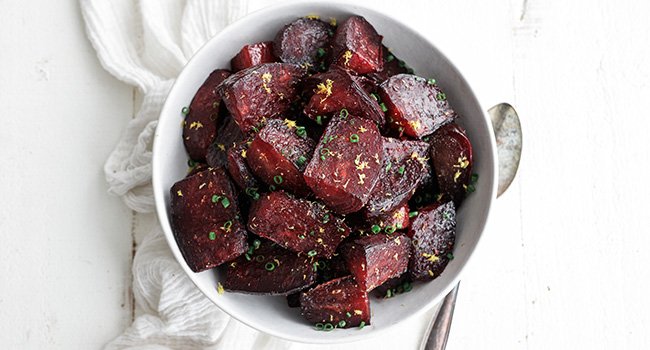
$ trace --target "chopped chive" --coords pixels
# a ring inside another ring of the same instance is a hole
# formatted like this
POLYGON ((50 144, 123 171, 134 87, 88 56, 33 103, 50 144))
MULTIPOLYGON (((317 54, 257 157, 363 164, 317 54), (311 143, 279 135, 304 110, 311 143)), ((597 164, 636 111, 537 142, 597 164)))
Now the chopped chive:
POLYGON ((253 247, 254 249, 258 249, 260 247, 261 243, 262 242, 258 239, 255 239, 253 242, 253 247))
POLYGON ((378 225, 374 225, 371 227, 371 231, 376 234, 380 232, 381 231, 381 227, 378 225))
POLYGON ((270 191, 275 191, 276 187, 274 185, 270 185, 269 188, 270 191))
POLYGON ((383 102, 379 104, 381 105, 380 106, 383 112, 387 112, 387 108, 385 104, 383 102))
POLYGON ((390 226, 386 226, 384 230, 387 234, 391 234, 395 232, 396 230, 395 226, 393 225, 388 225, 390 226))
POLYGON ((253 199, 256 200, 258 200, 260 196, 258 192, 257 193, 258 189, 256 188, 250 187, 245 190, 245 193, 253 199))
POLYGON ((325 224, 329 222, 330 220, 330 215, 326 213, 323 217, 322 219, 322 223, 325 224))
POLYGON ((315 257, 313 256, 317 255, 317 252, 315 250, 311 250, 306 254, 310 257, 315 257))
POLYGON ((317 271, 318 269, 318 264, 319 263, 315 262, 313 264, 313 271, 317 271))
POLYGON ((430 138, 431 137, 426 136, 428 137, 424 137, 422 140, 422 141, 427 142, 429 142, 430 138))
POLYGON ((402 229, 403 227, 402 223, 397 223, 396 226, 397 229, 402 229))
POLYGON ((322 323, 316 323, 315 325, 315 329, 321 331, 323 330, 324 326, 322 323))
POLYGON ((413 211, 409 213, 409 218, 412 218, 418 215, 420 213, 417 211, 413 211))
POLYGON ((359 329, 363 329, 364 328, 366 324, 365 321, 361 321, 359 325, 359 329))
POLYGON ((386 293, 386 297, 385 295, 386 298, 391 298, 393 295, 392 290, 390 289, 388 289, 386 293))
POLYGON ((393 61, 395 58, 395 56, 391 54, 386 57, 386 61, 389 62, 393 61))
POLYGON ((251 261, 251 259, 250 254, 246 253, 245 256, 245 257, 247 261, 251 261))
POLYGON ((450 212, 444 212, 443 215, 444 219, 451 219, 452 216, 450 212))
POLYGON ((300 156, 297 161, 298 166, 301 166, 305 164, 307 160, 308 159, 304 156, 300 156))
POLYGON ((308 233, 312 236, 316 235, 315 234, 315 230, 314 232, 313 230, 308 233))
POLYGON ((211 199, 212 203, 217 203, 221 198, 221 196, 217 195, 213 195, 211 199))
POLYGON ((303 239, 305 239, 305 235, 299 235, 298 238, 302 240, 303 239))
POLYGON ((346 119, 349 115, 349 114, 348 110, 344 108, 345 109, 341 109, 339 115, 341 118, 346 119))
POLYGON ((429 85, 435 85, 436 83, 436 79, 432 78, 430 79, 428 79, 427 82, 429 85))
POLYGON ((209 239, 211 240, 215 240, 216 238, 216 233, 214 231, 210 231, 212 232, 209 232, 209 239))
POLYGON ((262 255, 257 255, 255 258, 256 261, 258 262, 262 262, 264 260, 264 256, 262 255))
POLYGON ((189 112, 189 108, 186 106, 184 106, 181 111, 183 115, 187 115, 189 112))
POLYGON ((350 142, 355 143, 359 142, 359 135, 355 134, 352 134, 350 137, 350 142))
POLYGON ((402 68, 406 66, 406 63, 402 60, 398 60, 398 65, 401 69, 402 68))
POLYGON ((279 185, 280 184, 283 182, 283 179, 281 175, 275 175, 273 179, 275 183, 279 185))
POLYGON ((476 182, 478 180, 479 176, 479 175, 475 173, 471 175, 471 182, 476 182))
POLYGON ((405 292, 410 292, 412 289, 412 284, 408 281, 403 284, 404 293, 405 292))
POLYGON ((299 126, 297 127, 296 128, 296 134, 301 137, 303 137, 307 134, 306 133, 305 127, 299 126))
POLYGON ((350 312, 346 312, 346 315, 348 318, 352 316, 350 312))
POLYGON ((223 197, 223 200, 222 198, 221 203, 224 208, 228 208, 230 206, 230 202, 228 198, 227 197, 223 197))
POLYGON ((446 94, 442 92, 440 92, 436 95, 436 99, 442 101, 446 100, 446 94))
POLYGON ((345 327, 346 323, 347 324, 345 320, 341 320, 338 324, 338 326, 342 328, 345 327))
POLYGON ((225 222, 222 228, 226 231, 229 231, 233 224, 234 223, 230 220, 229 220, 225 222))
POLYGON ((371 93, 370 96, 377 101, 379 101, 379 96, 377 94, 373 93, 371 93))
POLYGON ((319 260, 317 263, 318 267, 321 269, 325 269, 326 267, 327 266, 325 261, 319 260))
POLYGON ((272 262, 267 262, 265 265, 265 269, 268 271, 273 271, 275 268, 276 267, 274 263, 272 262))
POLYGON ((475 186, 473 184, 469 184, 466 189, 467 194, 468 193, 472 193, 475 192, 475 186))
POLYGON ((389 160, 387 165, 386 166, 385 171, 387 172, 391 169, 392 165, 392 162, 389 160))
POLYGON ((188 161, 188 166, 192 168, 194 168, 197 164, 194 160, 190 159, 188 161))
POLYGON ((413 74, 414 72, 414 70, 412 68, 408 67, 407 66, 407 70, 406 68, 408 74, 413 74))
POLYGON ((405 166, 400 166, 398 169, 398 173, 401 175, 403 175, 405 171, 405 166))
POLYGON ((331 331, 334 327, 333 325, 329 323, 325 323, 324 326, 323 330, 326 331, 331 331))
POLYGON ((454 257, 453 253, 447 253, 447 255, 446 255, 449 260, 453 260, 454 258, 454 257))
POLYGON ((316 123, 319 125, 323 125, 322 120, 322 116, 318 115, 316 117, 316 123))
POLYGON ((260 132, 259 131, 259 129, 257 127, 253 126, 251 127, 254 133, 260 132))
POLYGON ((320 47, 317 51, 317 55, 320 59, 320 57, 324 57, 326 53, 325 49, 321 48, 320 47))

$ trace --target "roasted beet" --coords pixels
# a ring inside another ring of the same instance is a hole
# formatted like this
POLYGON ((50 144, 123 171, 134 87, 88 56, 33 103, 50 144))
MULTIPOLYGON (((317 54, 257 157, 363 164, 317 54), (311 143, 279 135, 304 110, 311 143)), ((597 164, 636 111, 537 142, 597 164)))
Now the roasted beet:
POLYGON ((370 194, 381 174, 383 161, 382 141, 377 126, 369 120, 342 113, 342 116, 336 116, 330 122, 315 151, 312 159, 304 173, 305 180, 316 196, 322 200, 335 211, 341 214, 347 214, 360 210, 368 200, 370 194))
POLYGON ((405 204, 391 211, 383 213, 378 216, 367 218, 367 211, 364 211, 364 217, 366 215, 367 223, 364 227, 374 233, 382 232, 391 233, 398 230, 402 230, 408 228, 410 222, 409 217, 409 207, 405 204))
POLYGON ((217 131, 217 123, 221 98, 216 91, 217 86, 229 76, 230 72, 225 70, 217 69, 211 73, 198 90, 191 102, 190 106, 183 123, 183 141, 186 149, 191 159, 199 161, 205 160, 208 148, 214 139, 217 131))
POLYGON ((453 202, 444 203, 438 202, 419 210, 419 214, 412 220, 408 235, 411 239, 412 243, 411 257, 409 263, 409 275, 412 280, 432 280, 440 275, 448 263, 453 257, 453 251, 455 240, 455 208, 453 202))
POLYGON ((248 146, 248 142, 243 141, 227 151, 227 169, 235 183, 239 186, 240 189, 250 196, 254 196, 254 193, 258 191, 260 187, 260 184, 251 171, 246 161, 248 146))
POLYGON ((390 127, 400 135, 405 135, 415 138, 420 138, 432 134, 441 126, 454 120, 456 115, 447 100, 445 95, 433 81, 409 74, 400 74, 392 77, 382 83, 379 87, 379 93, 382 101, 387 109, 388 122, 390 127))
POLYGON ((221 118, 219 122, 216 136, 213 143, 209 147, 206 158, 207 164, 211 167, 216 168, 226 166, 227 162, 227 151, 243 140, 244 136, 232 117, 230 115, 226 115, 221 118))
POLYGON ((317 275, 312 266, 312 258, 305 255, 299 255, 283 248, 271 242, 265 240, 260 242, 256 250, 254 244, 246 254, 233 262, 225 265, 226 276, 223 285, 225 290, 252 294, 275 295, 287 295, 304 289, 315 283, 317 275))
POLYGON ((391 138, 383 138, 383 145, 384 159, 382 171, 382 179, 377 184, 373 190, 367 203, 364 211, 367 217, 376 217, 385 213, 390 212, 407 203, 419 185, 426 175, 429 149, 429 144, 425 142, 415 141, 402 141, 391 138))
POLYGON ((277 34, 274 40, 274 54, 284 62, 312 66, 316 65, 317 61, 325 56, 325 50, 329 47, 330 33, 330 26, 327 24, 317 19, 299 18, 283 27, 277 34))
POLYGON ((277 59, 273 52, 273 42, 260 42, 255 44, 245 45, 236 56, 231 59, 231 69, 236 72, 248 68, 261 64, 277 62, 277 59))
POLYGON ((296 100, 298 88, 305 73, 304 69, 297 65, 284 63, 267 63, 239 71, 228 78, 219 86, 218 91, 229 111, 243 132, 247 133, 255 128, 261 127, 265 119, 270 119, 278 117, 289 109, 292 102, 296 100))
POLYGON ((310 256, 330 257, 335 251, 341 241, 349 235, 350 231, 341 218, 337 217, 322 204, 317 202, 296 198, 282 191, 277 191, 263 195, 253 204, 249 215, 248 226, 251 231, 259 236, 267 238, 290 250, 306 253, 310 256))
POLYGON ((472 146, 463 129, 455 123, 451 123, 440 128, 431 136, 431 157, 438 185, 441 193, 453 199, 457 208, 464 199, 471 181, 473 160, 472 159, 472 146))
POLYGON ((171 226, 180 249, 188 265, 193 271, 198 272, 215 267, 240 255, 246 250, 246 233, 239 221, 237 201, 233 186, 223 168, 215 169, 211 168, 177 182, 171 187, 171 226))
POLYGON ((389 279, 400 275, 406 271, 408 267, 410 251, 410 239, 404 235, 393 235, 376 234, 362 237, 346 244, 341 247, 341 251, 346 262, 348 268, 361 288, 369 291, 380 285, 389 279))
POLYGON ((269 185, 280 187, 298 194, 307 194, 309 190, 302 175, 307 163, 312 156, 315 146, 314 141, 307 136, 304 127, 299 126, 293 121, 287 119, 283 120, 268 120, 266 126, 257 134, 249 147, 246 159, 253 173, 269 185))
POLYGON ((366 21, 363 17, 357 16, 352 16, 340 25, 337 29, 334 36, 332 52, 333 64, 354 71, 359 74, 363 74, 380 71, 383 67, 383 62, 381 38, 372 25, 366 21))
POLYGON ((304 113, 312 119, 317 120, 318 116, 327 117, 333 113, 337 113, 342 109, 347 109, 348 113, 374 121, 381 128, 385 123, 385 116, 378 102, 359 86, 355 80, 345 71, 336 67, 332 67, 329 71, 312 76, 309 81, 315 81, 311 85, 315 86, 314 93, 309 100, 304 109, 304 113))
POLYGON ((398 58, 385 46, 383 46, 383 69, 377 72, 369 73, 368 77, 376 83, 374 84, 380 84, 384 81, 393 76, 398 74, 411 73, 413 72, 407 67, 405 62, 398 58))
POLYGON ((300 301, 301 313, 309 322, 323 326, 327 329, 331 327, 346 328, 370 324, 370 309, 368 295, 364 290, 359 287, 352 276, 346 276, 322 284, 306 292, 301 294, 300 301))

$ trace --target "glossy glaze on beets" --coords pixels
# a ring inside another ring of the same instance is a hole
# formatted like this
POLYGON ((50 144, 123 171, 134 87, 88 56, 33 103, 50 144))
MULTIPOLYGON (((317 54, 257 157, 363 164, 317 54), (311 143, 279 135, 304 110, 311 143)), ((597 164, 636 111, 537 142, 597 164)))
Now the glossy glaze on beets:
POLYGON ((277 62, 278 58, 273 54, 273 42, 267 41, 269 42, 261 42, 244 46, 241 50, 231 61, 231 67, 234 73, 235 72, 261 64, 277 62))
POLYGON ((359 287, 352 276, 345 276, 319 285, 307 292, 301 294, 300 301, 301 313, 310 323, 328 323, 332 325, 338 325, 341 321, 345 321, 345 324, 339 328, 346 328, 359 326, 363 321, 366 325, 370 324, 370 310, 368 296, 367 292, 359 287))

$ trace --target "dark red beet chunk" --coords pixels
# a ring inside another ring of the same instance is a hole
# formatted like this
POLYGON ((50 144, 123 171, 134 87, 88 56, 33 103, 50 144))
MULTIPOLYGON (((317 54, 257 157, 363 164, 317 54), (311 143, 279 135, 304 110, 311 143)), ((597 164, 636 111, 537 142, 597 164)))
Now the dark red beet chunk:
POLYGON ((284 63, 266 63, 240 71, 232 75, 219 86, 218 91, 229 111, 243 132, 247 133, 255 128, 261 127, 265 119, 270 119, 278 117, 289 109, 292 102, 297 99, 298 86, 306 71, 297 65, 284 63))
POLYGON ((347 214, 360 210, 369 199, 370 194, 381 174, 383 161, 382 141, 377 126, 369 120, 349 115, 345 118, 336 116, 331 120, 315 151, 312 159, 304 173, 305 180, 316 196, 322 200, 333 210, 341 214, 347 214))
POLYGON ((370 309, 368 295, 364 290, 359 287, 352 276, 346 276, 321 284, 307 292, 301 294, 300 301, 301 313, 308 321, 315 324, 319 323, 326 324, 340 328, 346 328, 359 326, 363 321, 365 325, 370 324, 370 309))
POLYGON ((432 134, 441 126, 454 120, 456 114, 446 100, 446 96, 437 85, 428 83, 426 79, 408 74, 400 74, 394 76, 382 83, 379 87, 379 92, 382 102, 386 105, 389 126, 400 135, 404 134, 414 138, 420 138, 432 134))
POLYGON ((274 54, 284 62, 302 65, 306 64, 313 66, 317 63, 318 59, 326 55, 324 50, 328 47, 330 36, 329 31, 331 30, 329 25, 317 19, 299 18, 283 27, 277 34, 274 40, 274 54))
POLYGON ((358 16, 352 16, 340 25, 336 31, 333 42, 333 64, 354 71, 359 74, 363 74, 380 71, 383 67, 383 59, 381 37, 376 31, 373 26, 362 17, 358 16))
POLYGON ((250 196, 259 189, 259 183, 251 171, 246 161, 248 148, 247 142, 242 142, 227 151, 228 156, 227 161, 227 168, 232 178, 242 191, 248 191, 246 194, 250 196))
POLYGON ((336 216, 320 203, 294 197, 282 191, 276 191, 261 196, 259 200, 253 203, 249 216, 248 225, 250 231, 260 236, 271 240, 288 249, 314 256, 330 257, 335 251, 341 241, 349 235, 350 231, 341 218, 336 216))
POLYGON ((297 126, 295 122, 287 119, 283 120, 268 120, 266 126, 258 133, 249 147, 246 159, 253 173, 266 183, 281 188, 286 189, 294 193, 306 195, 309 191, 302 174, 312 156, 315 146, 314 141, 307 136, 304 127, 297 126))
MULTIPOLYGON (((382 232, 390 233, 393 231, 399 231, 408 228, 410 222, 409 215, 409 207, 405 204, 389 212, 383 213, 376 217, 368 218, 366 228, 372 231, 375 224, 382 232)), ((363 215, 367 215, 366 210, 363 215)), ((373 229, 377 232, 377 227, 373 229)))
POLYGON ((213 143, 210 146, 206 157, 207 163, 210 167, 216 168, 226 166, 227 162, 227 151, 243 140, 244 136, 232 117, 227 115, 220 119, 216 136, 213 143))
POLYGON ((383 138, 383 146, 384 158, 381 179, 374 188, 366 205, 365 211, 366 217, 375 217, 394 210, 407 203, 421 182, 426 176, 429 148, 429 144, 425 142, 415 141, 402 141, 391 138, 383 138))
POLYGON ((191 159, 199 161, 205 160, 208 148, 214 139, 217 132, 217 123, 221 98, 216 91, 217 86, 230 75, 229 71, 219 69, 212 72, 198 90, 191 102, 188 113, 183 124, 183 139, 185 147, 191 159))
POLYGON ((471 181, 473 160, 472 157, 472 146, 463 129, 455 123, 451 123, 440 128, 432 135, 431 142, 431 157, 440 191, 448 197, 453 199, 457 208, 464 199, 471 181))
POLYGON ((454 205, 452 201, 445 203, 436 203, 420 210, 418 215, 412 220, 408 235, 411 239, 412 243, 411 257, 409 263, 409 275, 412 280, 431 280, 439 276, 453 257, 453 252, 455 240, 455 226, 456 226, 454 205))
POLYGON ((382 82, 395 75, 409 73, 409 69, 406 65, 405 62, 396 57, 386 46, 383 46, 383 60, 384 62, 382 70, 377 72, 368 74, 368 77, 373 80, 377 84, 381 84, 382 82))
POLYGON ((310 80, 316 80, 314 92, 304 109, 304 113, 312 119, 316 120, 318 115, 324 117, 338 112, 343 108, 347 109, 349 114, 365 118, 373 121, 381 128, 385 123, 385 116, 378 102, 374 99, 345 71, 338 68, 334 67, 326 72, 314 75, 310 80))
POLYGON ((262 241, 258 249, 249 249, 249 253, 226 265, 226 276, 223 284, 224 290, 252 294, 275 295, 287 295, 304 289, 315 283, 317 275, 312 266, 312 258, 305 255, 300 256, 269 241, 262 241))
POLYGON ((245 230, 237 218, 238 212, 238 207, 234 188, 223 168, 215 169, 211 168, 177 182, 171 187, 171 225, 178 245, 188 265, 193 271, 198 272, 215 267, 244 253, 247 247, 245 230))
POLYGON ((245 45, 240 51, 231 61, 231 69, 236 72, 248 68, 261 64, 277 62, 277 59, 273 53, 273 42, 260 42, 255 44, 245 45))
POLYGON ((341 251, 349 269, 360 287, 368 291, 373 289, 385 282, 391 278, 397 277, 406 271, 408 267, 410 251, 410 239, 404 235, 389 236, 391 235, 376 234, 376 235, 364 236, 342 246, 341 251))

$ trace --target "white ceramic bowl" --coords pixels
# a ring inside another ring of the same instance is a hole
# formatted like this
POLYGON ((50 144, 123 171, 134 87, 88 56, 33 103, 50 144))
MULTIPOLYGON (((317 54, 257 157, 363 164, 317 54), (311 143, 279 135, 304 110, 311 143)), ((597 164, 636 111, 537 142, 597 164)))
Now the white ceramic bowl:
POLYGON ((279 4, 250 14, 227 27, 202 47, 182 71, 170 92, 162 111, 156 132, 153 153, 153 184, 158 216, 171 250, 184 270, 200 290, 221 309, 242 322, 260 331, 289 340, 310 343, 336 343, 353 341, 377 335, 392 326, 429 309, 439 302, 455 284, 475 249, 487 222, 491 206, 496 196, 496 149, 491 124, 469 85, 454 65, 424 37, 400 22, 375 10, 349 4, 320 1, 303 1, 279 4), (317 331, 300 316, 299 310, 288 308, 285 297, 255 296, 233 293, 217 294, 216 286, 221 277, 216 270, 194 273, 187 266, 174 239, 169 220, 169 187, 186 175, 187 159, 181 136, 182 107, 188 105, 196 91, 211 71, 217 68, 228 68, 230 60, 245 44, 274 39, 274 35, 283 25, 308 14, 316 14, 325 19, 333 17, 341 21, 353 14, 364 16, 384 38, 384 43, 399 57, 407 62, 420 77, 435 77, 446 93, 451 104, 462 117, 459 121, 466 129, 474 148, 474 171, 480 175, 476 191, 461 206, 458 216, 455 256, 440 277, 429 283, 416 284, 410 293, 386 300, 371 299, 372 325, 361 330, 356 328, 327 332, 317 331))

